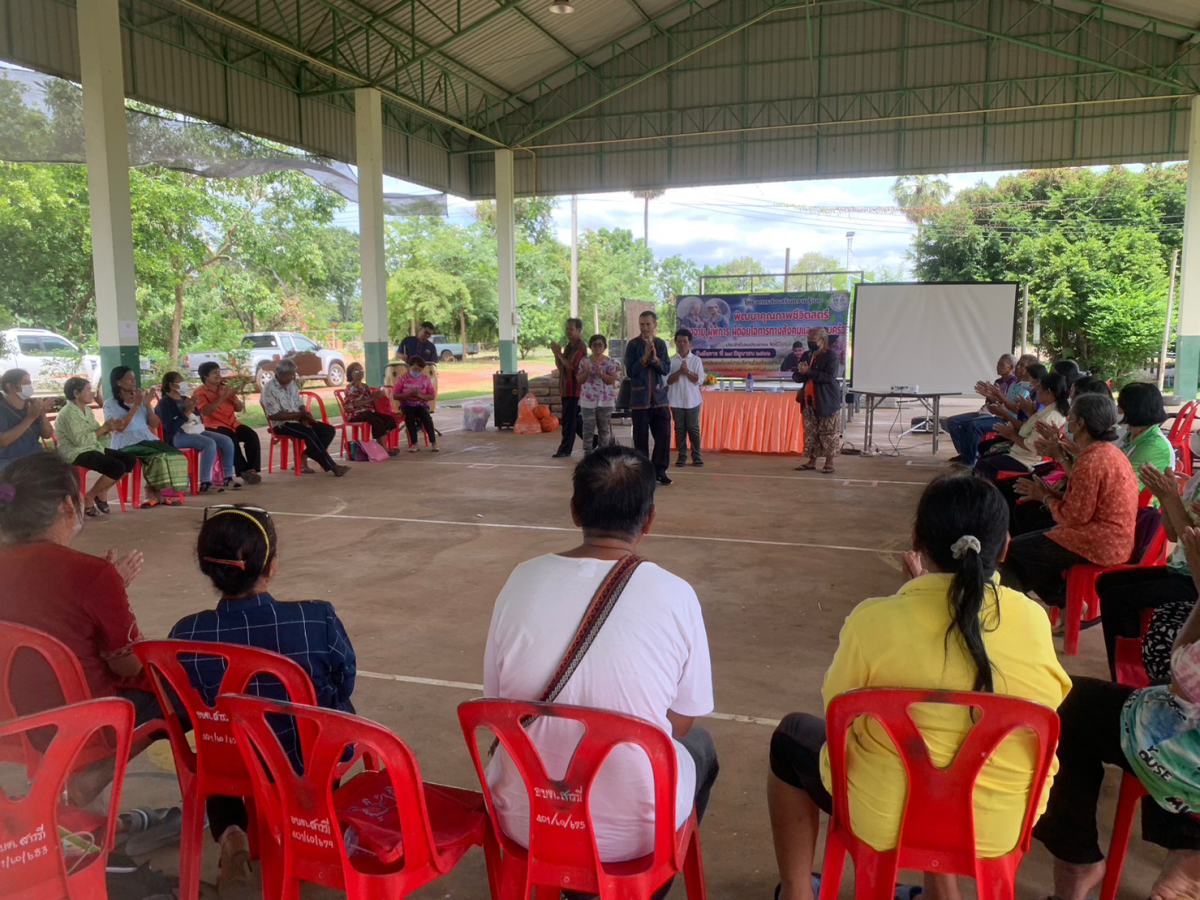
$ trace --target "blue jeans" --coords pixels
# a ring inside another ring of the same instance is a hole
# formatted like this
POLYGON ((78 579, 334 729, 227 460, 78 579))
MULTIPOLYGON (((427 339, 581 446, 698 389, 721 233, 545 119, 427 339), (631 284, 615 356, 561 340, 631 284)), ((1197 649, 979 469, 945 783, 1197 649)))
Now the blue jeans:
POLYGON ((175 448, 200 450, 199 481, 203 483, 210 482, 214 465, 219 450, 225 480, 233 479, 235 454, 233 441, 226 435, 207 429, 203 434, 194 435, 179 431, 172 440, 175 448))
POLYGON ((979 445, 984 435, 993 430, 1000 420, 995 416, 973 412, 954 416, 947 419, 945 425, 954 446, 965 465, 974 465, 978 457, 979 445))

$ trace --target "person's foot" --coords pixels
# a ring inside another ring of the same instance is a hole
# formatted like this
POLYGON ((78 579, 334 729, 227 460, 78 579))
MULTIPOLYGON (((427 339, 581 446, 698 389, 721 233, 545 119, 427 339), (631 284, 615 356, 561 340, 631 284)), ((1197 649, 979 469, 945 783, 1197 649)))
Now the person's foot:
POLYGON ((350 467, 345 465, 335 465, 333 469, 331 470, 335 477, 342 477, 350 472, 350 467))
POLYGON ((562 458, 570 456, 570 454, 561 450, 559 450, 553 454, 552 458, 562 458))
POLYGON ((695 467, 703 467, 705 464, 701 458, 698 457, 693 459, 692 465, 695 467))
POLYGON ((681 467, 685 466, 687 461, 686 457, 680 456, 676 462, 676 467, 681 467))
POLYGON ((239 490, 243 488, 243 483, 241 479, 235 476, 235 477, 226 479, 225 487, 235 490, 239 490))
POLYGON ((389 457, 393 457, 397 456, 400 452, 399 448, 388 448, 386 451, 389 457))
POLYGON ((300 470, 302 475, 308 475, 315 474, 315 470, 306 462, 302 466, 300 470))
POLYGON ((964 457, 960 454, 952 456, 948 461, 952 463, 962 462, 964 457))
POLYGON ((111 511, 107 501, 96 498, 94 502, 95 507, 103 514, 108 515, 111 511))
POLYGON ((242 829, 234 826, 227 829, 222 836, 220 842, 221 853, 218 880, 218 896, 223 900, 252 896, 254 886, 248 837, 242 829))
POLYGON ((1074 864, 1055 859, 1054 865, 1054 883, 1056 900, 1086 900, 1093 891, 1103 880, 1105 865, 1103 861, 1091 864, 1074 864))
POLYGON ((409 447, 408 452, 410 453, 414 453, 418 452, 419 448, 415 445, 409 447))
POLYGON ((261 483, 262 479, 258 473, 253 471, 249 471, 244 473, 242 477, 245 484, 254 485, 261 483))
POLYGON ((93 504, 85 508, 84 515, 90 518, 95 518, 100 514, 99 510, 96 505, 93 504))
POLYGON ((667 486, 671 485, 673 481, 669 476, 664 473, 657 476, 657 480, 660 485, 667 486))
POLYGON ((439 446, 435 443, 430 448, 431 452, 440 452, 440 450, 439 446))
POLYGON ((1192 900, 1200 896, 1200 851, 1172 850, 1168 854, 1162 871, 1149 894, 1150 900, 1192 900))

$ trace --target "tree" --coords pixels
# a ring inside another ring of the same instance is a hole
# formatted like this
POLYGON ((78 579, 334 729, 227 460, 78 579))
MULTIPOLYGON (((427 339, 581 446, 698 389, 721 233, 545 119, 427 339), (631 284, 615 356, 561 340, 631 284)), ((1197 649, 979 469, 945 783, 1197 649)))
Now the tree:
POLYGON ((893 184, 891 190, 893 198, 908 220, 917 226, 919 239, 925 222, 931 217, 950 195, 952 188, 942 175, 909 175, 898 177, 893 184))
POLYGON ((449 321, 454 311, 470 303, 470 295, 466 286, 458 276, 434 268, 403 268, 393 272, 388 281, 389 330, 392 342, 397 343, 410 333, 409 323, 414 320, 449 321))
POLYGON ((593 308, 598 314, 602 333, 611 336, 624 335, 622 299, 651 299, 655 297, 654 285, 648 273, 654 256, 643 242, 636 241, 628 229, 586 230, 580 237, 579 272, 580 309, 593 308))
POLYGON ((834 290, 836 281, 838 288, 844 288, 845 276, 819 275, 810 274, 842 271, 842 264, 835 258, 816 251, 808 251, 794 261, 790 273, 806 273, 805 277, 790 279, 789 287, 793 290, 834 290))
POLYGON ((763 291, 775 291, 780 289, 778 281, 772 278, 748 277, 762 275, 767 271, 760 262, 751 257, 740 257, 715 267, 711 266, 705 267, 701 273, 704 280, 718 276, 738 276, 733 278, 723 277, 706 284, 706 291, 710 293, 731 293, 748 292, 752 290, 763 291))
POLYGON ((661 197, 666 193, 665 190, 636 190, 631 192, 633 197, 644 200, 644 221, 643 240, 646 246, 649 247, 649 207, 650 201, 661 197))
POLYGON ((927 281, 1014 281, 1029 286, 1031 311, 1041 319, 1041 349, 1052 355, 1077 357, 1083 366, 1105 377, 1124 379, 1157 352, 1165 322, 1167 269, 1171 250, 1179 244, 1187 166, 1151 166, 1137 174, 1117 165, 1099 173, 1084 168, 1031 171, 1003 178, 993 187, 982 185, 962 191, 929 220, 913 245, 917 277, 927 281))

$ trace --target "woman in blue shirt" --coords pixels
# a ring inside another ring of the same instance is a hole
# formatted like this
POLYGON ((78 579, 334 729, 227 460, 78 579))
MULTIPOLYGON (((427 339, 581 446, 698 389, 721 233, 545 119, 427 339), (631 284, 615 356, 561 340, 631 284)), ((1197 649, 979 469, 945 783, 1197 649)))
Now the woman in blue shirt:
POLYGON ((182 494, 188 483, 187 460, 180 451, 158 439, 154 431, 161 423, 152 408, 157 396, 155 388, 145 393, 137 386, 133 370, 125 366, 118 366, 110 374, 110 397, 103 406, 105 421, 114 420, 115 428, 110 440, 110 449, 121 451, 135 457, 141 462, 144 479, 149 496, 141 505, 142 509, 162 505, 181 505, 179 496, 164 498, 162 491, 172 488, 177 495, 182 494))
POLYGON ((235 477, 234 465, 235 453, 233 439, 216 431, 203 428, 199 415, 195 419, 198 430, 194 432, 185 430, 189 418, 195 414, 195 404, 190 396, 185 397, 181 392, 184 382, 182 376, 173 370, 165 375, 162 382, 162 396, 155 409, 156 414, 161 422, 164 441, 177 448, 186 448, 200 451, 199 468, 199 490, 202 494, 212 487, 212 475, 218 456, 222 465, 222 478, 218 483, 221 491, 225 487, 241 488, 243 483, 235 477))
POLYGON ((53 430, 45 415, 47 408, 42 401, 33 399, 33 390, 29 373, 20 369, 10 369, 0 376, 0 471, 15 460, 44 451, 40 440, 53 438, 53 430))

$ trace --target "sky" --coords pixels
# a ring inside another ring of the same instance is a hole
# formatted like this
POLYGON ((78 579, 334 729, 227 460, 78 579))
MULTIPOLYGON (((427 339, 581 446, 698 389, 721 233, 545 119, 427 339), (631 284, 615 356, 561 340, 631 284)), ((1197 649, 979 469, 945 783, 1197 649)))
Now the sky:
MULTIPOLYGON (((908 273, 907 253, 916 229, 901 214, 832 214, 788 208, 788 204, 827 207, 896 207, 890 193, 892 176, 674 189, 650 203, 650 245, 659 258, 680 254, 704 267, 747 256, 757 258, 769 271, 782 272, 788 247, 793 260, 812 250, 846 261, 847 231, 853 231, 853 268, 877 270, 884 266, 908 273)), ((626 228, 638 239, 643 235, 643 202, 626 192, 579 195, 579 231, 626 228)), ((554 219, 561 242, 571 244, 571 198, 559 197, 554 219)), ((982 182, 994 184, 1005 172, 945 175, 955 192, 982 182)), ((475 202, 451 196, 449 200, 449 221, 464 225, 472 221, 475 202)), ((351 204, 335 218, 338 225, 357 230, 357 207, 351 204)), ((424 193, 426 189, 387 177, 384 191, 424 193)))

